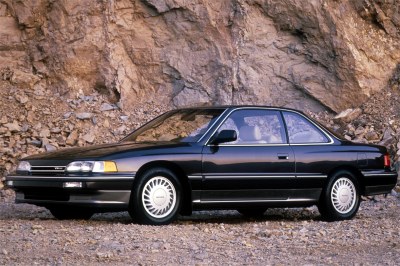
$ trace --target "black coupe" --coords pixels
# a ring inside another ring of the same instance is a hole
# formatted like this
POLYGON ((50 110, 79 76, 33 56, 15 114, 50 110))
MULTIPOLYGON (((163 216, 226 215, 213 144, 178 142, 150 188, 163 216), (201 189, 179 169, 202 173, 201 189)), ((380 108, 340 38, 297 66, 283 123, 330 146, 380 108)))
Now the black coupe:
POLYGON ((171 223, 180 214, 189 216, 194 209, 235 209, 245 215, 263 214, 269 207, 298 207, 316 205, 325 220, 341 220, 354 218, 360 204, 360 196, 389 193, 397 181, 397 174, 390 169, 390 160, 386 147, 353 143, 343 139, 298 111, 290 109, 254 106, 231 106, 227 107, 190 108, 170 111, 149 122, 117 143, 87 147, 66 149, 27 157, 20 161, 15 174, 7 176, 5 184, 16 191, 16 202, 34 204, 48 208, 55 217, 61 219, 89 219, 95 212, 118 211, 127 210, 134 220, 140 223, 158 225, 171 223))

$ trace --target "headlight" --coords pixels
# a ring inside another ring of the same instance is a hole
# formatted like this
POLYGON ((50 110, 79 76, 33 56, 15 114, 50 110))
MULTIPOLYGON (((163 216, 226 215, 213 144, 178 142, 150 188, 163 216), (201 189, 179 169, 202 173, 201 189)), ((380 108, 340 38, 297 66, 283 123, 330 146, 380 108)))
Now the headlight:
POLYGON ((69 172, 88 172, 92 171, 94 164, 94 162, 88 161, 77 161, 71 163, 66 167, 66 171, 69 172))
POLYGON ((98 173, 107 172, 117 172, 117 168, 115 163, 111 161, 77 161, 70 163, 66 168, 66 172, 94 172, 98 173))
POLYGON ((31 166, 29 162, 25 161, 21 161, 21 163, 20 161, 17 167, 17 171, 22 171, 29 172, 31 170, 31 166))

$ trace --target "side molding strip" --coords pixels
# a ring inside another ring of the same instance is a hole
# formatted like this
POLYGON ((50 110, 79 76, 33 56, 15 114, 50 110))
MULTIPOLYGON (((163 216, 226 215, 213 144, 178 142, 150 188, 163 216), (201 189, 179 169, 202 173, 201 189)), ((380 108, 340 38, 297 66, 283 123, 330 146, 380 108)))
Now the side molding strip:
POLYGON ((203 204, 212 203, 254 203, 273 202, 309 202, 316 201, 313 199, 295 199, 277 200, 272 200, 274 199, 268 200, 228 200, 218 201, 220 200, 203 201, 199 199, 198 200, 194 200, 193 203, 205 203, 203 204))

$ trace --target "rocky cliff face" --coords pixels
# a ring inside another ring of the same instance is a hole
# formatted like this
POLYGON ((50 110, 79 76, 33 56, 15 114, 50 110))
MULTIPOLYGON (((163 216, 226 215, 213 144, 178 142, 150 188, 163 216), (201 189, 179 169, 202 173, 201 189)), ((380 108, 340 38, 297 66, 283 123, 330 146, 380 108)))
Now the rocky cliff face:
POLYGON ((316 110, 328 109, 336 112, 361 105, 373 94, 386 87, 400 61, 400 6, 397 0, 382 1, 364 0, 343 1, 329 0, 302 1, 298 0, 193 0, 141 0, 95 1, 68 0, 63 1, 41 0, 26 1, 0 0, 0 72, 3 78, 20 87, 49 89, 55 93, 73 95, 80 91, 88 94, 97 91, 108 96, 110 100, 129 110, 142 103, 151 100, 161 101, 172 107, 197 104, 215 104, 250 103, 293 107, 316 110))
POLYGON ((399 170, 400 141, 400 6, 397 0, 376 1, 368 0, 315 0, 311 1, 291 0, 114 0, 107 1, 77 0, 34 0, 28 1, 0 0, 0 193, 5 175, 14 168, 19 157, 65 147, 80 146, 117 140, 147 120, 171 108, 188 105, 211 104, 256 104, 295 107, 311 113, 318 120, 341 133, 349 140, 386 145, 391 152, 394 164, 399 170), (342 113, 335 120, 331 111, 342 113))

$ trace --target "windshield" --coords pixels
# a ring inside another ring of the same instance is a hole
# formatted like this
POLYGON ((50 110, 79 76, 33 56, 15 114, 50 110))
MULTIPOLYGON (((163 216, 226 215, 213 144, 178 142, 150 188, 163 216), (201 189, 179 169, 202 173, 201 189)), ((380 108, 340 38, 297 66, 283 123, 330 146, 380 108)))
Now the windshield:
POLYGON ((177 110, 169 112, 155 119, 132 133, 121 141, 144 142, 162 142, 166 141, 183 142, 197 142, 202 136, 212 125, 216 119, 220 116, 224 109, 210 109, 206 110, 202 109, 185 109, 181 110, 177 110))

